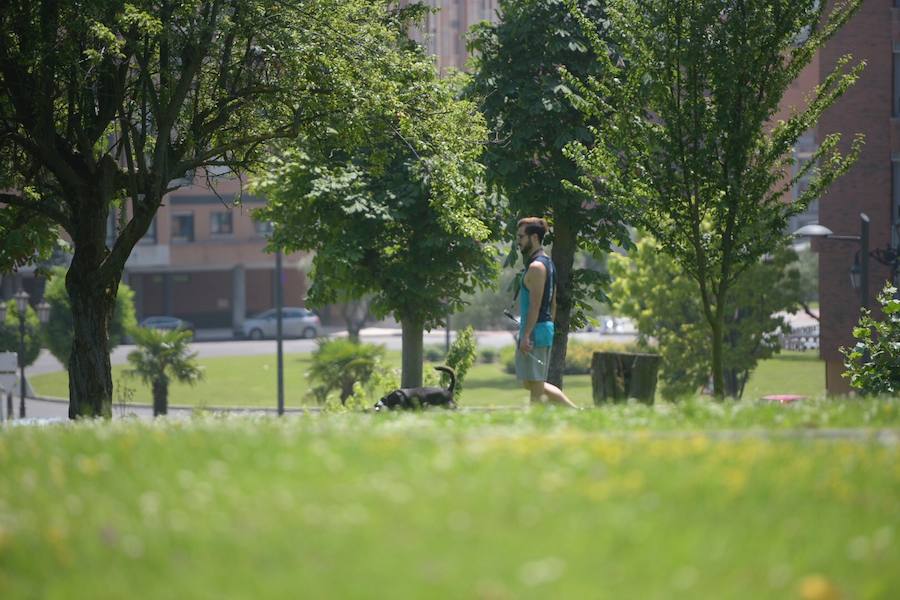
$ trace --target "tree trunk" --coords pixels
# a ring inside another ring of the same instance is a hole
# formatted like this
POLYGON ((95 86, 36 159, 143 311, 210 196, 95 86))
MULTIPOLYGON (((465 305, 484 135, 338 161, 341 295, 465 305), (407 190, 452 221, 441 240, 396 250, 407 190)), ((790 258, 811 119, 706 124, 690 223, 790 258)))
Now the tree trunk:
POLYGON ((567 345, 573 305, 572 282, 574 260, 576 249, 577 235, 575 230, 564 216, 560 215, 554 226, 554 239, 552 253, 552 257, 557 273, 557 281, 556 294, 557 310, 555 320, 555 335, 550 360, 548 379, 550 383, 562 389, 563 385, 563 374, 567 352, 567 345))
POLYGON ((85 251, 76 244, 75 255, 66 278, 66 286, 72 310, 74 332, 72 349, 69 360, 69 418, 74 419, 81 417, 112 417, 112 382, 109 352, 109 327, 114 312, 118 283, 118 279, 105 281, 97 274, 99 250, 85 251))
POLYGON ((711 323, 712 333, 712 358, 713 394, 716 399, 724 399, 726 392, 725 388, 723 355, 724 347, 724 314, 719 308, 722 304, 717 304, 714 321, 711 323))
POLYGON ((593 399, 596 406, 609 402, 623 402, 631 398, 650 404, 654 403, 659 367, 662 358, 656 354, 620 353, 615 352, 595 352, 592 356, 592 366, 591 370, 593 399))
POLYGON ((167 414, 168 381, 165 379, 157 379, 152 383, 153 407, 153 413, 154 417, 167 414))
POLYGON ((413 318, 403 318, 401 322, 402 330, 402 359, 401 388, 408 388, 421 387, 423 380, 423 325, 420 320, 413 318))
POLYGON ((356 343, 360 343, 360 333, 368 319, 369 313, 369 304, 368 300, 360 300, 358 301, 351 301, 344 304, 342 311, 347 327, 349 340, 356 343))

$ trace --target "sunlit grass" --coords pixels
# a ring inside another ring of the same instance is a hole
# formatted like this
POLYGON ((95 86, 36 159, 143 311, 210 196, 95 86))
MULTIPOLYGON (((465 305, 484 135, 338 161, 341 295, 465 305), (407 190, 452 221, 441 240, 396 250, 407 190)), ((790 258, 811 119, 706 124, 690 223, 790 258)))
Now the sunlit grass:
MULTIPOLYGON (((0 429, 0 596, 7 598, 283 598, 423 598, 720 598, 803 597, 890 598, 900 584, 900 467, 896 443, 879 443, 873 433, 845 439, 813 439, 758 434, 654 433, 652 429, 688 429, 710 423, 706 412, 738 409, 698 402, 687 413, 633 405, 578 413, 557 410, 479 414, 370 415, 336 414, 287 418, 215 418, 149 423, 122 421, 0 429)), ((856 402, 870 424, 898 426, 898 400, 856 402)))

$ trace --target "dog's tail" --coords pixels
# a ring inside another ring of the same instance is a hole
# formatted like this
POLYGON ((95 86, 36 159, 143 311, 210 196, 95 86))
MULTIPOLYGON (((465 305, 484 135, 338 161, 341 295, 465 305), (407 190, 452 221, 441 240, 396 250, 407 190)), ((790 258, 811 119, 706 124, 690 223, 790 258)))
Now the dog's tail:
POLYGON ((448 390, 452 395, 456 384, 456 375, 453 369, 447 366, 435 366, 435 370, 441 371, 447 373, 450 377, 450 384, 448 390))

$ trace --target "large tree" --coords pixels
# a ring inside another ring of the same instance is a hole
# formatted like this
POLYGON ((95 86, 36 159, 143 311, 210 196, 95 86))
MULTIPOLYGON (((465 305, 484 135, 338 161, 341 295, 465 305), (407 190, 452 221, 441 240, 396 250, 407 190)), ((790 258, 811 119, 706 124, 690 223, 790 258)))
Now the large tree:
POLYGON ((581 182, 589 192, 612 173, 634 191, 633 221, 647 231, 696 283, 709 336, 714 393, 721 398, 727 390, 724 380, 726 320, 735 286, 760 259, 784 242, 789 217, 800 212, 855 161, 861 141, 857 140, 845 156, 838 150, 839 134, 824 137, 809 163, 793 172, 793 149, 799 137, 814 127, 821 114, 855 81, 862 65, 848 68, 851 58, 846 56, 810 95, 807 106, 798 108, 784 121, 774 122, 783 94, 825 42, 848 20, 859 5, 859 0, 834 3, 806 0, 609 0, 609 21, 600 22, 568 0, 604 67, 614 72, 615 87, 593 80, 572 81, 586 101, 579 106, 590 114, 603 114, 616 123, 616 131, 638 142, 628 156, 610 154, 605 147, 574 143, 568 150, 588 175, 581 182), (811 185, 792 204, 786 196, 797 181, 811 173, 811 185), (623 63, 610 60, 614 48, 623 63), (624 162, 625 170, 611 168, 624 162))
POLYGON ((403 28, 404 12, 389 13, 386 0, 85 0, 79 2, 11 0, 0 13, 0 191, 0 269, 8 269, 47 249, 61 227, 71 240, 75 253, 65 281, 74 319, 74 338, 69 361, 70 416, 110 415, 112 387, 107 335, 119 280, 130 251, 146 231, 165 194, 208 167, 226 167, 238 175, 257 166, 273 140, 323 132, 342 126, 346 135, 359 135, 365 124, 352 120, 352 111, 381 100, 384 90, 378 75, 381 63, 390 61, 384 50, 403 28), (107 244, 107 221, 111 208, 125 206, 113 241, 107 244))
MULTIPOLYGON (((611 142, 627 143, 627 138, 614 138, 605 134, 605 120, 575 109, 580 99, 562 78, 566 71, 580 78, 594 77, 603 81, 609 72, 596 58, 576 19, 562 0, 504 0, 500 2, 501 23, 483 25, 473 31, 471 45, 476 57, 472 92, 480 104, 492 133, 484 154, 489 182, 508 198, 513 226, 518 217, 533 215, 547 216, 552 224, 552 256, 558 272, 556 335, 551 357, 549 380, 561 387, 569 331, 585 324, 585 312, 596 300, 604 300, 608 278, 602 271, 574 266, 578 249, 598 257, 606 256, 613 243, 628 245, 629 238, 613 194, 599 186, 588 195, 565 184, 578 178, 576 164, 562 152, 569 142, 578 141, 588 147, 611 142)), ((593 20, 605 19, 604 2, 597 0, 578 0, 578 7, 593 20)))
POLYGON ((475 105, 455 98, 452 82, 439 80, 432 60, 415 48, 407 46, 408 61, 399 62, 393 76, 399 104, 391 109, 371 112, 369 118, 372 128, 366 143, 350 147, 301 141, 301 149, 289 149, 269 166, 267 176, 258 182, 258 190, 269 199, 260 216, 275 223, 272 243, 287 250, 315 250, 309 301, 314 306, 341 300, 371 297, 370 312, 379 317, 392 313, 401 323, 403 333, 402 386, 415 387, 422 385, 423 330, 443 324, 448 314, 462 307, 462 295, 494 280, 496 253, 489 241, 496 227, 479 181, 483 171, 478 161, 486 131, 475 105))

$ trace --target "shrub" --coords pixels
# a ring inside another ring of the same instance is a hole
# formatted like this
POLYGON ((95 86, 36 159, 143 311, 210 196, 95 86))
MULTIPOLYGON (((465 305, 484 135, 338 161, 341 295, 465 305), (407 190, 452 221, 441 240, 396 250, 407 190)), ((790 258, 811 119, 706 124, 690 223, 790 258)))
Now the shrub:
POLYGON ((850 380, 850 385, 864 394, 895 394, 900 388, 900 300, 893 298, 898 289, 887 283, 877 298, 885 317, 882 322, 872 318, 870 310, 864 310, 858 324, 853 330, 853 337, 859 341, 851 348, 839 348, 845 359, 844 364, 847 370, 842 375, 850 380))
POLYGON ((571 340, 568 345, 564 374, 589 374, 591 369, 593 353, 598 352, 637 352, 638 350, 634 344, 626 344, 621 342, 605 341, 597 341, 585 342, 571 340))
POLYGON ((341 405, 346 405, 347 399, 354 394, 354 385, 358 383, 365 385, 372 376, 380 367, 385 351, 384 347, 379 345, 359 343, 346 339, 336 339, 334 340, 318 340, 317 348, 312 355, 312 365, 307 374, 313 384, 310 393, 320 404, 325 404, 329 394, 335 390, 339 391, 341 405))
POLYGON ((445 362, 447 352, 444 345, 431 345, 426 347, 425 347, 423 352, 425 360, 431 362, 441 363, 445 362))
POLYGON ((486 364, 491 364, 497 361, 499 354, 498 350, 491 348, 484 348, 479 353, 479 362, 486 364))
MULTIPOLYGON (((593 352, 641 352, 637 345, 610 341, 598 341, 584 342, 570 339, 567 350, 566 363, 563 374, 590 374, 593 352)), ((515 346, 506 346, 499 351, 499 359, 504 371, 509 374, 515 374, 515 346)))
POLYGON ((499 350, 498 355, 499 363, 503 371, 508 374, 515 374, 515 360, 516 346, 505 346, 499 350))
MULTIPOLYGON (((467 372, 475 362, 476 354, 476 339, 473 327, 469 326, 457 333, 457 337, 451 345, 449 352, 446 359, 446 364, 456 372, 456 385, 455 394, 458 400, 463 388, 463 383, 467 372)), ((449 377, 445 375, 442 380, 449 377)))

